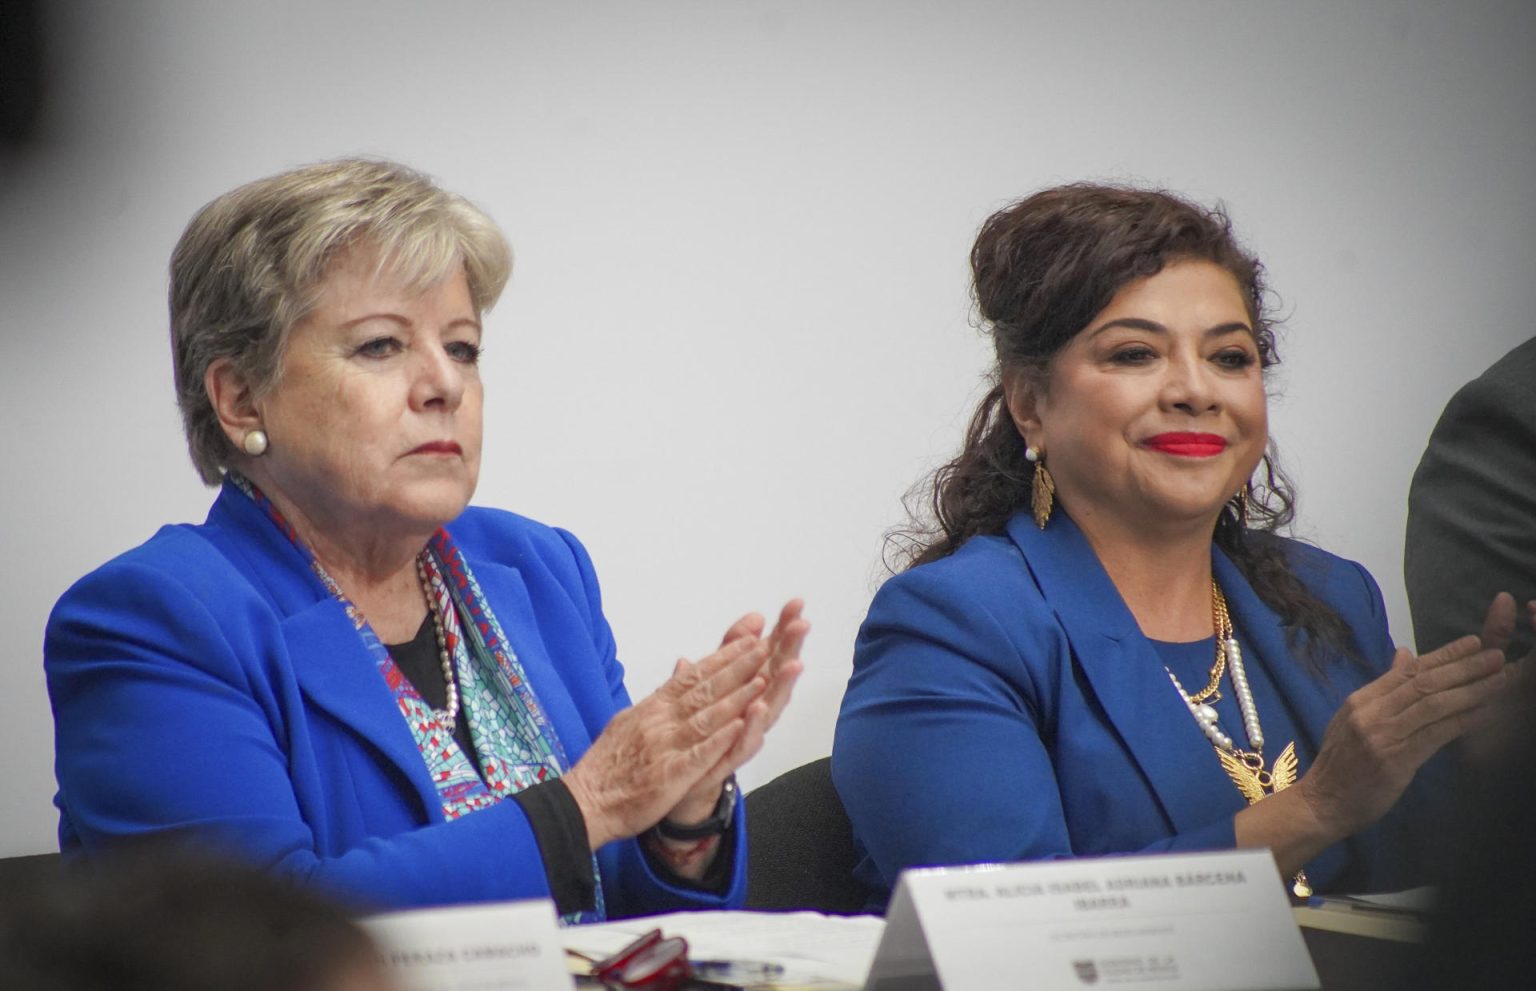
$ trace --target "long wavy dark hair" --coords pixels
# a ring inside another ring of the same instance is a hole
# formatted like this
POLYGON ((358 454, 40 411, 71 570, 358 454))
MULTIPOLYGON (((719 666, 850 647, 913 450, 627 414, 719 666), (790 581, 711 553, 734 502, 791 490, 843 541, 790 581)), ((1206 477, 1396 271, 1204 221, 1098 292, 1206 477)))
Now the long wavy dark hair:
MULTIPOLYGON (((1223 208, 1206 209, 1164 191, 1079 182, 1038 192, 992 215, 982 226, 971 253, 974 303, 996 352, 990 387, 970 421, 961 453, 936 471, 908 495, 909 522, 887 535, 899 571, 946 557, 972 536, 1002 533, 1012 516, 1030 507, 1034 465, 1024 457, 1025 446, 1007 409, 1003 381, 1016 370, 1043 381, 1052 358, 1131 282, 1154 275, 1172 261, 1207 260, 1231 273, 1243 292, 1263 369, 1279 363, 1262 264, 1240 246, 1223 208)), ((1294 487, 1278 465, 1272 443, 1247 489, 1246 526, 1234 499, 1219 515, 1213 536, 1263 600, 1280 616, 1294 643, 1300 633, 1312 647, 1325 643, 1358 658, 1354 636, 1339 614, 1311 593, 1290 569, 1282 544, 1273 537, 1294 520, 1294 487)))

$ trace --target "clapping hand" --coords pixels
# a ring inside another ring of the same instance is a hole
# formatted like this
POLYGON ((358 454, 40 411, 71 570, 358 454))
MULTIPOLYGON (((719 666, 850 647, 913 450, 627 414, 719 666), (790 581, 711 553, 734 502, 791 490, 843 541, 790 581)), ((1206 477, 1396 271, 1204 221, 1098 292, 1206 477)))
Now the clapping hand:
POLYGON ((1423 764, 1447 744, 1489 723, 1496 700, 1508 689, 1511 679, 1500 650, 1485 648, 1479 637, 1467 636, 1419 657, 1400 647, 1388 672, 1351 694, 1330 722, 1312 767, 1298 783, 1317 821, 1336 839, 1351 835, 1381 817, 1392 807, 1423 764))
MULTIPOLYGON (((784 605, 774 629, 766 638, 767 654, 758 673, 765 681, 765 691, 748 707, 746 723, 739 739, 666 817, 675 823, 686 824, 707 818, 713 810, 725 779, 760 751, 767 732, 776 722, 789 700, 794 684, 804 667, 798 656, 811 626, 802 616, 803 600, 795 599, 784 605)), ((755 639, 762 636, 765 622, 761 615, 754 613, 740 618, 727 631, 722 640, 722 650, 743 639, 755 639)), ((689 662, 679 661, 676 676, 689 662)))
MULTIPOLYGON (((1492 705, 1485 725, 1468 734, 1462 745, 1463 753, 1474 762, 1485 762, 1493 759, 1505 751, 1513 735, 1531 715, 1536 694, 1536 647, 1509 666, 1506 675, 1510 681, 1509 690, 1501 694, 1492 705)), ((1514 597, 1505 591, 1495 596, 1486 615, 1480 639, 1483 646, 1507 654, 1515 632, 1519 612, 1514 597)), ((1525 607, 1526 621, 1536 631, 1536 601, 1529 601, 1525 607)))
POLYGON ((1399 648, 1388 671, 1348 696, 1328 725, 1314 762, 1296 785, 1237 814, 1239 845, 1272 847, 1284 873, 1295 872, 1325 847, 1354 834, 1379 819, 1396 803, 1422 765, 1444 747, 1457 740, 1476 741, 1495 724, 1518 679, 1518 666, 1506 664, 1503 651, 1514 629, 1515 608, 1513 598, 1505 594, 1493 600, 1481 636, 1469 635, 1417 657, 1407 648, 1399 648))
POLYGON ((591 849, 644 831, 666 816, 681 824, 702 821, 711 815, 725 779, 761 748, 764 735, 783 710, 802 665, 798 654, 810 625, 799 616, 803 604, 796 599, 785 606, 777 625, 766 639, 762 636, 764 620, 754 613, 732 624, 719 649, 699 661, 679 660, 670 679, 636 705, 617 714, 564 779, 585 820, 591 849))

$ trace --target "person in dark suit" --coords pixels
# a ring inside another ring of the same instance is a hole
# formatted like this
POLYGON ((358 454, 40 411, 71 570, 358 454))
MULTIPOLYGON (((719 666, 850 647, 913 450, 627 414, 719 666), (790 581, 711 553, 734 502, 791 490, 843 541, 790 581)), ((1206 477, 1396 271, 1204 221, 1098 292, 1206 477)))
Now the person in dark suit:
POLYGON ((171 526, 82 579, 59 600, 46 630, 45 669, 55 715, 60 841, 65 851, 106 849, 143 836, 176 836, 229 852, 375 908, 549 896, 569 919, 741 903, 745 846, 732 772, 754 754, 790 696, 807 628, 798 600, 786 605, 772 633, 756 614, 732 624, 720 649, 697 663, 683 660, 659 691, 631 707, 590 559, 573 535, 510 513, 469 507, 481 454, 480 320, 506 283, 511 252, 487 216, 417 173, 389 162, 340 159, 257 180, 212 201, 190 222, 173 255, 170 297, 175 379, 192 457, 204 480, 221 488, 206 523, 171 526))
MULTIPOLYGON (((1441 642, 1475 623, 1486 603, 1497 593, 1508 592, 1531 613, 1536 606, 1536 435, 1536 337, 1513 349, 1451 398, 1432 433, 1410 488, 1404 569, 1416 642, 1421 646, 1441 642)), ((1519 624, 1513 635, 1512 650, 1522 655, 1536 645, 1527 626, 1519 624)))
POLYGON ((1459 778, 1456 800, 1458 814, 1453 829, 1444 839, 1450 850, 1441 876, 1428 932, 1417 963, 1417 979, 1406 986, 1424 991, 1457 991, 1468 987, 1513 988, 1529 985, 1536 970, 1536 943, 1530 936, 1536 929, 1536 847, 1529 842, 1528 828, 1536 814, 1536 775, 1530 774, 1536 754, 1536 681, 1527 674, 1516 692, 1510 692, 1512 706, 1525 717, 1507 721, 1504 733, 1484 747, 1459 778))
MULTIPOLYGON (((1435 426, 1410 488, 1404 569, 1416 639, 1421 645, 1467 624, 1491 595, 1527 603, 1526 614, 1536 621, 1536 463, 1536 337, 1517 346, 1454 395, 1435 426)), ((1536 808, 1536 780, 1529 771, 1536 754, 1536 680, 1528 669, 1518 691, 1508 693, 1506 724, 1470 752, 1473 759, 1457 784, 1458 821, 1446 841, 1453 851, 1440 880, 1440 892, 1416 987, 1431 988, 1522 986, 1536 970, 1536 944, 1528 938, 1536 919, 1536 855, 1524 832, 1536 808)), ((1529 658, 1536 644, 1525 624, 1510 624, 1508 653, 1529 658)))
POLYGON ((1422 868, 1412 829, 1425 798, 1414 777, 1447 744, 1481 723, 1508 679, 1501 654, 1470 635, 1421 656, 1393 647, 1378 586, 1361 566, 1276 534, 1291 518, 1292 494, 1269 449, 1264 370, 1277 361, 1259 261, 1238 245, 1226 216, 1163 192, 1082 183, 1042 191, 995 214, 983 226, 972 252, 975 297, 996 348, 995 384, 972 419, 962 453, 934 476, 931 524, 909 529, 910 564, 880 589, 856 640, 854 665, 837 726, 831 769, 863 857, 857 872, 881 903, 904 867, 1147 852, 1269 847, 1296 892, 1402 886, 1422 868))

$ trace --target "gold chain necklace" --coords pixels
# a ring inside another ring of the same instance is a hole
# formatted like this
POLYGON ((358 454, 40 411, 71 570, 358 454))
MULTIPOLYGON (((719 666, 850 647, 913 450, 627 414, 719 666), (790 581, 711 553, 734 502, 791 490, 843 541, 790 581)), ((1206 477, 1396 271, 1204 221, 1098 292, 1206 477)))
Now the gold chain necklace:
POLYGON ((1201 691, 1188 697, 1193 703, 1200 704, 1222 700, 1219 688, 1221 679, 1227 668, 1227 655, 1224 645, 1226 641, 1232 639, 1232 626, 1224 597, 1213 580, 1212 613, 1216 642, 1215 661, 1210 671, 1209 681, 1201 691))

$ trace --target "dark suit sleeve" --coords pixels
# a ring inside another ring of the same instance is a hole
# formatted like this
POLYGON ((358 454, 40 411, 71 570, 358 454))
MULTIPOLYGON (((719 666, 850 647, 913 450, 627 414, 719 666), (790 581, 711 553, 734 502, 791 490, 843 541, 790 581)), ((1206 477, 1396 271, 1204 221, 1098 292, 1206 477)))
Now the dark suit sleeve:
MULTIPOLYGON (((1405 553, 1405 576, 1418 651, 1427 651, 1479 629, 1490 601, 1498 591, 1510 591, 1521 604, 1536 597, 1536 338, 1520 346, 1453 397, 1436 426, 1411 484, 1405 553)), ((1531 630, 1523 626, 1516 634, 1517 657, 1531 646, 1531 630)))

